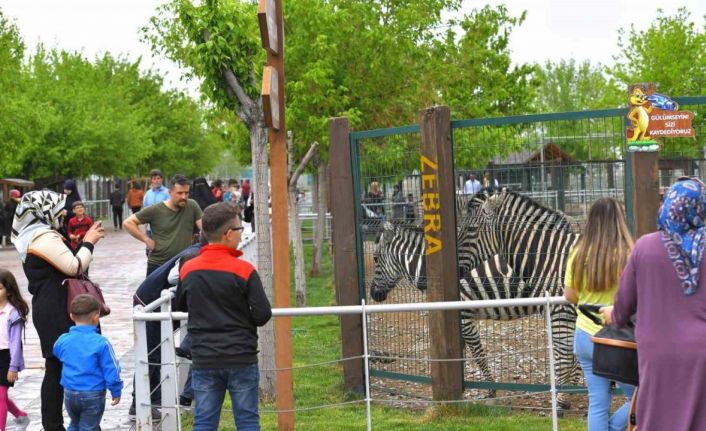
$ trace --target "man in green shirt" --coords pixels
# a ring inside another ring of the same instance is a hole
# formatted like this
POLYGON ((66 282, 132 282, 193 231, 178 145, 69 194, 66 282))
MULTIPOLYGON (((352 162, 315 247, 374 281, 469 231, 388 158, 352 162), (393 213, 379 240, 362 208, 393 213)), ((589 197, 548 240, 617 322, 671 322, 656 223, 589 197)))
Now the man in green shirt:
POLYGON ((154 205, 149 206, 134 214, 124 221, 123 228, 135 238, 145 243, 149 253, 147 271, 147 276, 164 263, 192 244, 193 240, 194 226, 201 230, 201 223, 202 211, 194 200, 188 198, 191 185, 183 175, 176 175, 169 181, 169 199, 154 205), (152 232, 152 239, 138 227, 142 224, 150 224, 152 232))

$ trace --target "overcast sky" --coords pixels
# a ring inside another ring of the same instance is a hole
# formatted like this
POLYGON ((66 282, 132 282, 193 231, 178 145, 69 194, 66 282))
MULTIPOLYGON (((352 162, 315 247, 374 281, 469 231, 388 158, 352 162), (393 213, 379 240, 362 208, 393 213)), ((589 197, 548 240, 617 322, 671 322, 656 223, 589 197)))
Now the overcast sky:
MULTIPOLYGON (((619 28, 628 28, 632 23, 639 29, 645 29, 657 15, 657 9, 661 7, 670 16, 680 6, 687 6, 698 27, 703 28, 703 17, 706 13, 706 0, 684 0, 673 2, 658 0, 631 1, 627 0, 531 0, 489 1, 465 0, 464 8, 480 7, 487 3, 495 4, 506 3, 512 15, 517 15, 523 10, 528 10, 527 20, 512 33, 511 46, 514 62, 542 62, 573 58, 579 61, 587 59, 611 65, 613 55, 617 54, 617 36, 619 28)), ((165 60, 153 58, 147 46, 140 42, 139 28, 145 25, 163 0, 0 0, 0 7, 6 16, 15 20, 26 43, 32 50, 40 40, 48 47, 57 47, 69 50, 81 50, 90 58, 107 51, 134 59, 142 56, 144 66, 161 70, 165 74, 167 85, 185 89, 185 84, 179 82, 179 74, 174 65, 165 60)))

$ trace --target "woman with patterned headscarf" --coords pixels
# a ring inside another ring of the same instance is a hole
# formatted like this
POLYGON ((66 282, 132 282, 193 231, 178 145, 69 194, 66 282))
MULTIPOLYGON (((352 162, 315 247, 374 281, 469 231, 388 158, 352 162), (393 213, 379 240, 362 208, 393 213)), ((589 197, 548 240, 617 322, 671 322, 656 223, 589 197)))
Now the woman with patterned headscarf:
POLYGON ((64 278, 77 276, 80 272, 87 270, 91 261, 94 246, 104 235, 103 229, 98 222, 90 228, 75 255, 63 236, 58 231, 64 223, 66 195, 50 191, 35 191, 24 194, 17 208, 12 227, 12 239, 23 263, 23 268, 28 280, 28 289, 32 296, 32 320, 40 339, 42 354, 45 359, 45 373, 41 389, 41 404, 42 422, 44 430, 64 430, 62 413, 63 389, 60 384, 62 363, 51 354, 53 346, 60 335, 68 331, 72 323, 67 313, 67 291, 62 285, 64 278))
POLYGON ((642 236, 636 243, 626 266, 621 276, 614 306, 602 309, 606 321, 622 326, 626 325, 631 316, 636 314, 635 332, 638 350, 640 384, 637 393, 637 423, 640 431, 661 430, 677 431, 706 430, 706 275, 706 263, 702 257, 706 241, 704 221, 706 217, 706 187, 699 179, 681 178, 666 192, 657 220, 658 232, 642 236))

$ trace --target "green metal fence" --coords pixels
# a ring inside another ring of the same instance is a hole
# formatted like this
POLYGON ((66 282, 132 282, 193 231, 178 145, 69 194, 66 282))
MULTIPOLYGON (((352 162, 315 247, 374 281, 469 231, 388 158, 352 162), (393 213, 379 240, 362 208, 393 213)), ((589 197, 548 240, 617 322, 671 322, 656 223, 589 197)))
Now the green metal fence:
MULTIPOLYGON (((464 183, 472 173, 485 188, 506 187, 569 215, 579 230, 592 202, 603 196, 610 196, 624 203, 629 221, 640 206, 631 202, 630 153, 626 153, 626 109, 603 110, 478 119, 456 120, 451 122, 457 192, 457 213, 463 215, 468 196, 464 191, 464 183)), ((373 303, 367 288, 373 275, 375 240, 387 221, 419 225, 422 212, 419 176, 420 132, 418 124, 402 127, 350 133, 355 188, 360 298, 373 303)), ((466 362, 465 373, 466 387, 534 391, 546 390, 548 377, 545 334, 541 318, 532 317, 509 322, 481 321, 479 325, 495 382, 485 382, 471 360, 466 362)), ((369 322, 369 349, 379 359, 371 364, 371 375, 423 383, 429 381, 429 363, 422 360, 429 357, 428 323, 426 314, 390 313, 371 318, 369 322)), ((675 98, 681 109, 695 111, 696 139, 665 139, 660 154, 660 185, 666 187, 680 175, 705 175, 704 148, 706 144, 706 97, 675 98)), ((406 281, 401 281, 387 298, 387 302, 416 302, 424 300, 424 293, 406 281)))

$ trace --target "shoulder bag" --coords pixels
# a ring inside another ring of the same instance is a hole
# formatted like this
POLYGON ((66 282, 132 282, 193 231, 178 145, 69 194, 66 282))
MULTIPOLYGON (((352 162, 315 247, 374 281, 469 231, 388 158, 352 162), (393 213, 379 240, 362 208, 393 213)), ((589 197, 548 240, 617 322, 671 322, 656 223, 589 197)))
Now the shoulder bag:
POLYGON ((101 317, 109 315, 111 311, 105 301, 99 285, 91 281, 82 270, 80 258, 78 271, 79 275, 75 278, 65 278, 62 284, 66 286, 67 292, 67 313, 71 314, 71 303, 75 297, 81 294, 87 294, 92 296, 98 300, 100 304, 100 315, 101 317))

